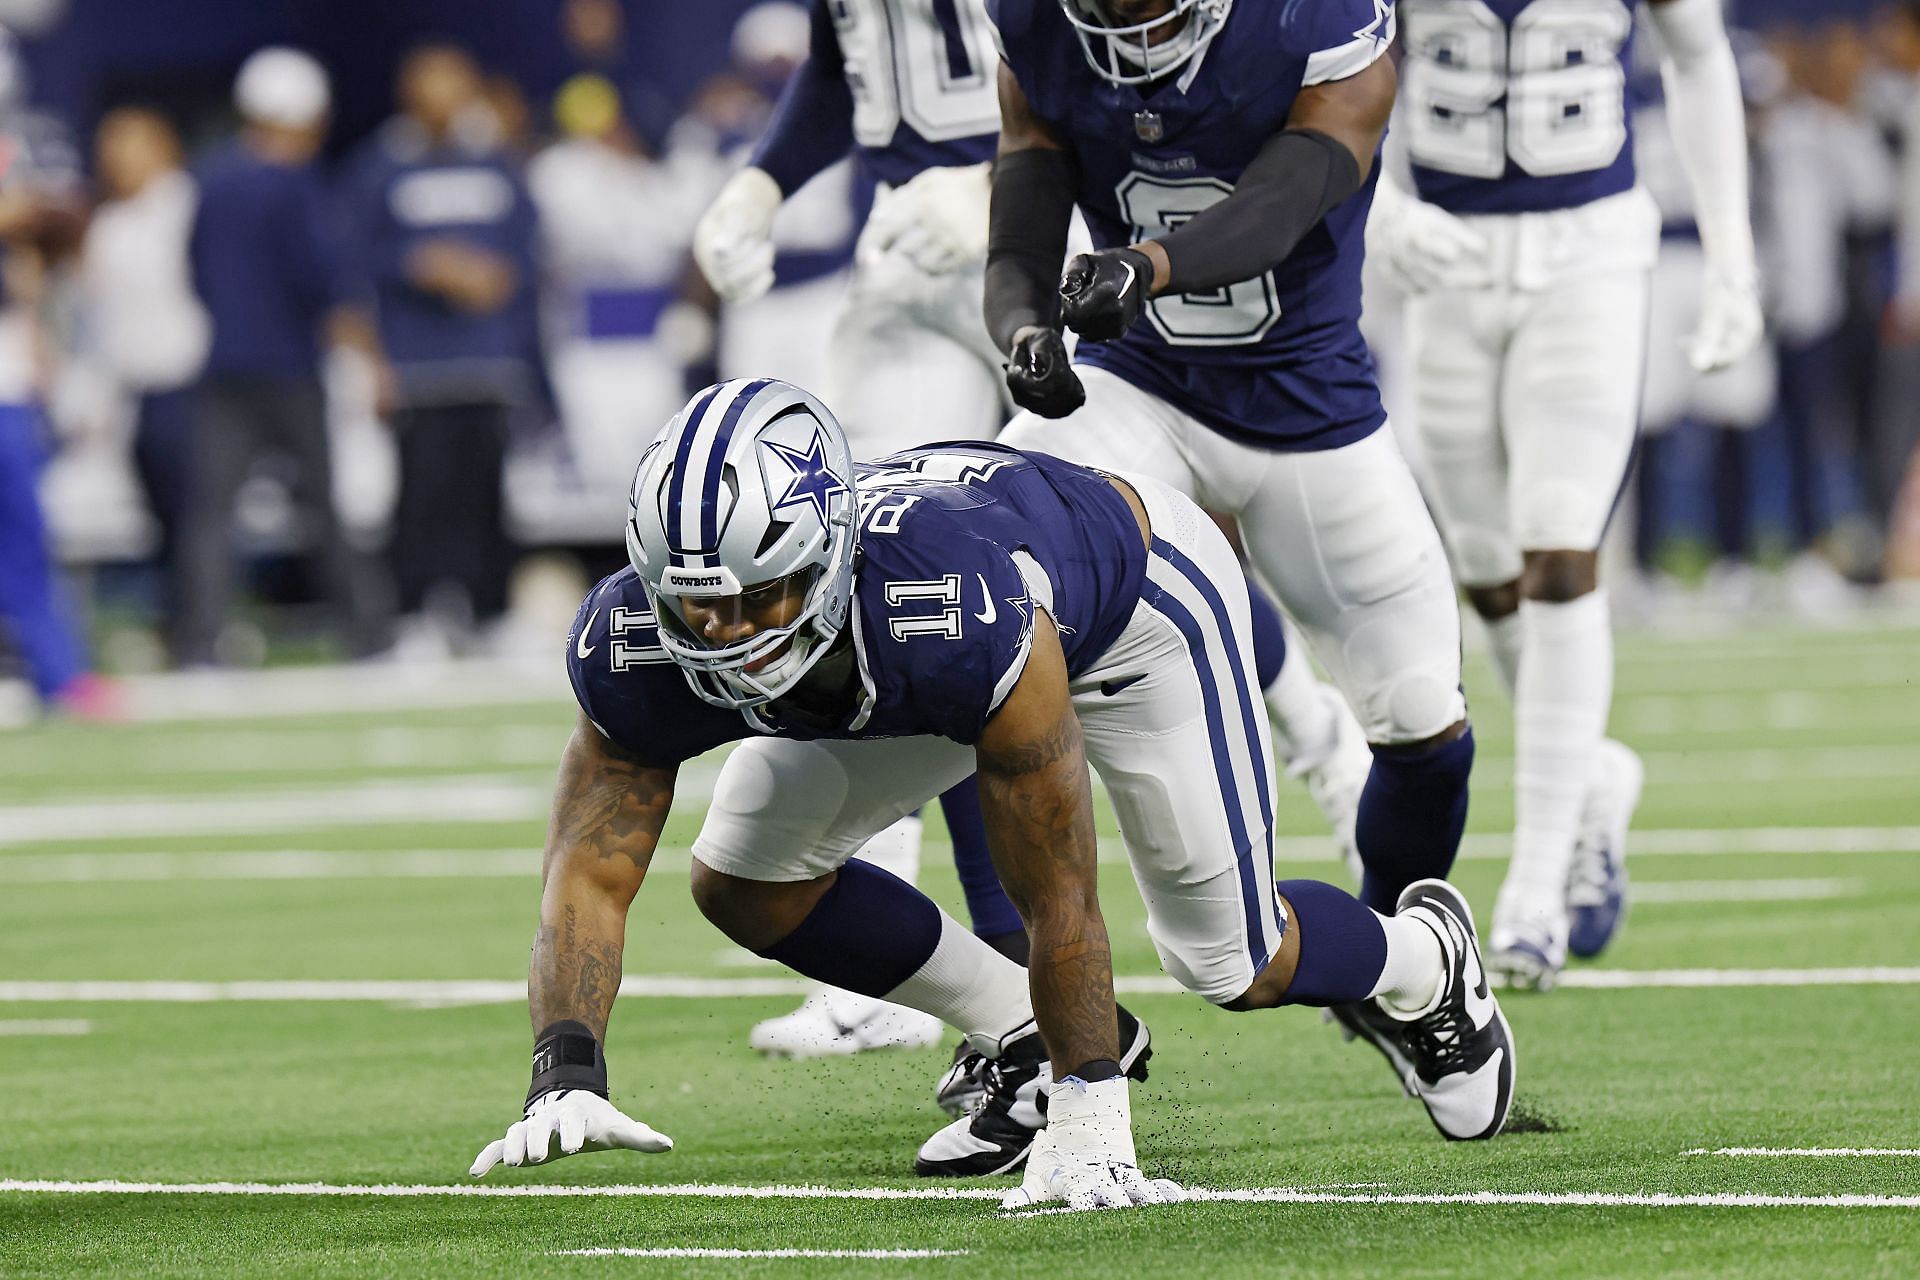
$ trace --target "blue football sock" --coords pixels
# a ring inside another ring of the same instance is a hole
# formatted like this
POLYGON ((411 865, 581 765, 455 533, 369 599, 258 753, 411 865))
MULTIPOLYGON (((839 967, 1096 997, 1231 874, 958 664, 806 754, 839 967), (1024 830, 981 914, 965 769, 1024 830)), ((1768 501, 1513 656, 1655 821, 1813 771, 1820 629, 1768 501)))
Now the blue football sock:
POLYGON ((1300 949, 1295 971, 1283 1003, 1319 1006, 1353 1003, 1372 995, 1388 961, 1388 941, 1379 915, 1343 890, 1318 881, 1292 880, 1278 883, 1275 889, 1290 907, 1288 929, 1297 929, 1300 949))
POLYGON ((1256 678, 1260 689, 1267 689, 1279 677, 1287 654, 1284 626, 1278 604, 1250 576, 1247 581, 1251 610, 1251 632, 1254 654, 1256 678))
POLYGON ((944 920, 940 909, 917 889, 887 872, 854 858, 840 868, 837 879, 802 922, 786 938, 757 954, 781 963, 811 979, 867 996, 886 997, 925 965, 940 942, 944 920))
POLYGON ((1468 805, 1468 781, 1475 750, 1471 728, 1458 739, 1416 755, 1375 749, 1373 765, 1359 803, 1355 840, 1365 871, 1361 900, 1382 914, 1393 914, 1401 890, 1418 879, 1446 877, 1453 863, 1464 828, 1468 805))
MULTIPOLYGON (((941 795, 940 803, 952 840, 954 862, 968 908, 969 916, 974 933, 1010 956, 1009 934, 1025 938, 1024 923, 1001 885, 991 860, 975 777, 970 776, 941 795)), ((1024 964, 1024 955, 1012 957, 1024 964)))

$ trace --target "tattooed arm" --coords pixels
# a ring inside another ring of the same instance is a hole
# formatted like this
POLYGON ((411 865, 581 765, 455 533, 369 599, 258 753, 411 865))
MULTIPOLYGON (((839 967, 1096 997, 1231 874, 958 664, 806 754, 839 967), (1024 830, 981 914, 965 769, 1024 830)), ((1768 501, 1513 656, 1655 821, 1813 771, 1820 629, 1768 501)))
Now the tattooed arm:
POLYGON ((626 915, 648 867, 671 806, 676 770, 640 765, 607 740, 582 716, 565 751, 545 850, 540 924, 532 954, 528 983, 531 1020, 536 1032, 559 1021, 579 1021, 603 1042, 612 1004, 620 982, 626 915))
POLYGON ((1031 655, 1020 678, 987 725, 976 749, 981 804, 996 870, 1031 933, 1030 977, 1036 1020, 1060 1075, 1094 1060, 1118 1058, 1110 947, 1096 892, 1096 848, 1090 783, 1079 722, 1069 699, 1065 659, 1053 621, 1043 611, 1036 616, 1031 655))

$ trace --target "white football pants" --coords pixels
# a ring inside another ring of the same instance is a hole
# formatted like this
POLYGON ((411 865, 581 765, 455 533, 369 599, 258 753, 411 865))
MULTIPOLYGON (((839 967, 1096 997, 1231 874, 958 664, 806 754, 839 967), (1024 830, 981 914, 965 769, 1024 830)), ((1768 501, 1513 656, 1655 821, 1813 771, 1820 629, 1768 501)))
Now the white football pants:
MULTIPOLYGON (((1267 719, 1254 674, 1248 606, 1241 567, 1225 538, 1193 502, 1145 477, 1129 477, 1146 507, 1154 539, 1140 603, 1119 639, 1069 686, 1089 762, 1111 797, 1136 881, 1148 908, 1148 929, 1166 970, 1196 994, 1216 1003, 1232 1001, 1249 987, 1278 947, 1286 924, 1271 879, 1275 766, 1267 719)), ((974 771, 974 749, 940 737, 916 737, 866 741, 750 739, 735 749, 724 765, 693 855, 714 870, 749 880, 785 882, 817 878, 839 867, 872 835, 974 771)))
POLYGON ((1575 209, 1536 214, 1475 216, 1465 219, 1492 247, 1490 277, 1484 287, 1443 289, 1414 297, 1409 304, 1409 332, 1429 495, 1460 581, 1470 587, 1496 586, 1520 578, 1523 550, 1594 550, 1599 546, 1625 478, 1637 430, 1649 315, 1648 273, 1657 250, 1659 214, 1650 197, 1638 190, 1575 209))
POLYGON ((1439 538, 1410 471, 1386 428, 1342 448, 1311 452, 1277 452, 1232 441, 1176 407, 1104 370, 1076 365, 1088 398, 1082 409, 1058 421, 1023 412, 1003 432, 1001 442, 1101 468, 1148 475, 1206 507, 1238 517, 1249 558, 1303 632, 1373 744, 1388 745, 1422 741, 1448 728, 1466 714, 1460 687, 1460 634, 1457 602, 1439 538))

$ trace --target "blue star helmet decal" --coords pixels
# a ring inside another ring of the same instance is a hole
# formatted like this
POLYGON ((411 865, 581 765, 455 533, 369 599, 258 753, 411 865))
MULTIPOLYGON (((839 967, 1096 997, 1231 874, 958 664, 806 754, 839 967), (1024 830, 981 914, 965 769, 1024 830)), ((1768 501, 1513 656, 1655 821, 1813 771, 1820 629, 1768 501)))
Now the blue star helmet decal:
POLYGON ((780 516, 799 505, 811 506, 824 524, 830 517, 832 499, 837 495, 850 493, 848 485, 829 468, 825 455, 824 441, 816 429, 804 452, 770 440, 764 441, 764 446, 794 472, 785 490, 774 502, 771 512, 780 516))

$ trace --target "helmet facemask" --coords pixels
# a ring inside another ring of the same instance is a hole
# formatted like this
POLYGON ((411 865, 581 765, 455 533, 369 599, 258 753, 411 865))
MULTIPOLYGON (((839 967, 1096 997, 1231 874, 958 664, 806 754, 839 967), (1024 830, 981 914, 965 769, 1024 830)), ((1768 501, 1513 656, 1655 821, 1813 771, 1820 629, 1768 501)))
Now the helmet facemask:
POLYGON ((1079 38, 1087 63, 1104 79, 1115 85, 1144 85, 1161 79, 1196 59, 1223 27, 1234 0, 1176 0, 1166 13, 1134 24, 1116 25, 1102 0, 1060 0, 1061 6, 1079 38))
POLYGON ((797 387, 770 380, 722 384, 696 397, 643 458, 632 491, 627 536, 629 556, 655 608, 661 644, 703 701, 733 709, 755 708, 785 695, 829 653, 845 626, 851 603, 857 505, 851 456, 840 428, 823 404, 797 387))

